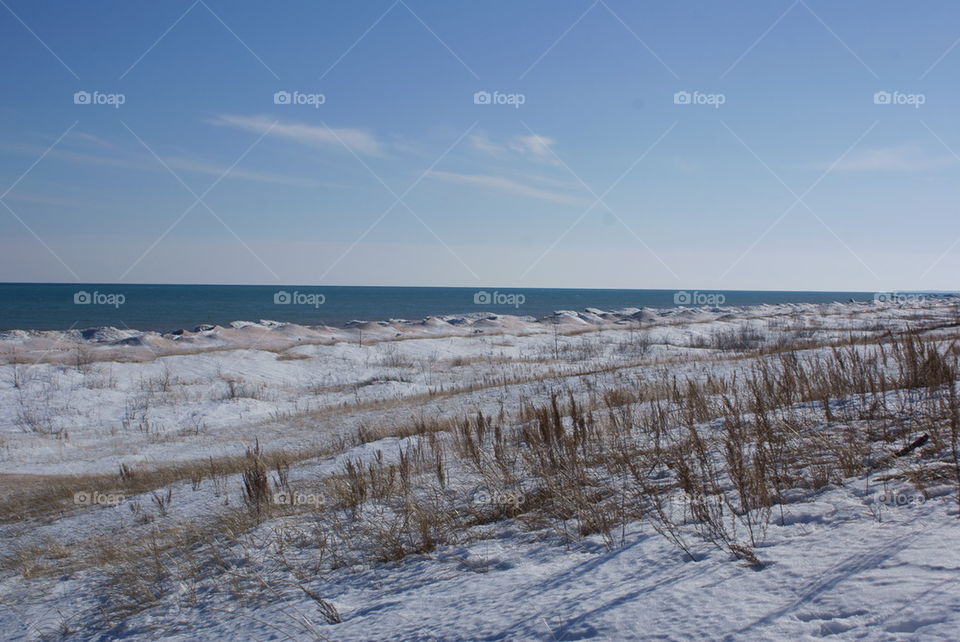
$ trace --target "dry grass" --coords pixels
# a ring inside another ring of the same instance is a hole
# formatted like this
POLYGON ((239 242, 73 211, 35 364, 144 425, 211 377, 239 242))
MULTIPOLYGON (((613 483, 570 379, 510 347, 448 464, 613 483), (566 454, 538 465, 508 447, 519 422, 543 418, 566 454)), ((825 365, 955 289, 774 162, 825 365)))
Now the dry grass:
MULTIPOLYGON (((356 434, 324 449, 267 454, 257 442, 244 456, 172 465, 152 470, 122 467, 117 475, 14 480, 0 498, 3 521, 23 521, 65 510, 76 489, 97 489, 130 495, 152 493, 189 478, 196 492, 237 493, 244 501, 217 514, 175 524, 165 513, 173 498, 169 492, 153 494, 162 514, 149 538, 109 538, 87 542, 82 556, 53 542, 36 542, 15 551, 3 563, 28 579, 87 566, 105 571, 113 604, 107 620, 157 605, 182 584, 196 588, 210 580, 241 602, 274 598, 283 590, 299 591, 316 603, 323 619, 331 624, 340 620, 336 607, 311 587, 311 580, 336 567, 395 562, 411 555, 429 555, 439 547, 487 536, 489 526, 507 520, 570 543, 596 536, 611 549, 623 542, 627 525, 641 520, 692 557, 705 541, 757 570, 769 563, 760 552, 771 520, 782 519, 784 506, 799 495, 883 470, 883 479, 909 479, 920 491, 951 484, 960 503, 960 403, 956 389, 959 349, 947 332, 934 339, 922 328, 906 332, 844 337, 825 349, 811 350, 808 336, 774 347, 757 347, 754 334, 740 330, 719 333, 708 343, 735 367, 723 376, 711 371, 681 377, 665 366, 618 379, 618 384, 594 387, 596 378, 630 368, 623 363, 576 368, 587 390, 578 396, 558 385, 549 393, 493 418, 479 413, 454 419, 431 418, 360 428, 356 434), (346 460, 338 473, 297 485, 289 481, 290 466, 389 436, 408 437, 397 452, 346 460), (323 503, 277 505, 274 496, 300 492, 323 498, 323 503), (286 555, 291 547, 311 551, 308 561, 286 555), (265 559, 283 572, 264 577, 265 559)), ((542 381, 542 376, 483 383, 397 401, 368 402, 329 412, 326 417, 363 408, 398 409, 422 399, 448 398, 487 386, 542 381)), ((642 357, 649 349, 648 338, 639 331, 623 349, 642 357)), ((596 357, 595 337, 573 347, 577 360, 596 357)), ((713 354, 699 363, 716 362, 713 354)))

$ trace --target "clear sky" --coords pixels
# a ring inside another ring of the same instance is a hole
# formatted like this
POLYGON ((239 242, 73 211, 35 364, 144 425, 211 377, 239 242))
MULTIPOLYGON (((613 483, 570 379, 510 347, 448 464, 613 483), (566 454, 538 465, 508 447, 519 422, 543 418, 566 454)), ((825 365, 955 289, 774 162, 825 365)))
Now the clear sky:
POLYGON ((365 2, 180 0, 44 1, 0 0, 0 117, 0 281, 213 283, 842 290, 957 289, 960 264, 960 109, 960 6, 955 1, 807 0, 713 2, 369 0, 365 2))

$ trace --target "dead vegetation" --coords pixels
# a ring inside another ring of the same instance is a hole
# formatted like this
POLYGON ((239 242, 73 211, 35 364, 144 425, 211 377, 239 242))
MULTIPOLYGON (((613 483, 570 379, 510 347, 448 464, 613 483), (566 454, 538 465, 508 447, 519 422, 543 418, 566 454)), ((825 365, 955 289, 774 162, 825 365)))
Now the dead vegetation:
MULTIPOLYGON (((364 427, 329 448, 268 454, 257 441, 244 456, 189 463, 152 470, 121 466, 118 475, 53 478, 1 497, 5 520, 25 522, 66 510, 77 487, 107 489, 130 496, 149 493, 156 513, 147 536, 88 541, 82 557, 55 542, 31 543, 4 557, 4 566, 28 578, 89 566, 102 570, 113 601, 104 623, 158 605, 179 589, 180 600, 198 600, 202 588, 229 592, 244 604, 299 592, 313 601, 323 622, 338 623, 341 614, 310 583, 333 569, 394 562, 489 535, 488 529, 506 521, 572 547, 585 538, 597 538, 610 550, 624 543, 628 528, 651 528, 695 560, 706 543, 756 570, 769 563, 763 548, 769 524, 783 519, 791 501, 881 470, 881 483, 904 481, 926 494, 948 487, 960 502, 960 405, 956 388, 960 350, 951 335, 913 331, 848 337, 813 350, 811 335, 775 347, 760 345, 753 329, 717 332, 702 345, 738 366, 727 370, 650 368, 611 385, 597 386, 597 376, 622 370, 622 364, 584 364, 577 371, 584 390, 552 384, 550 392, 493 416, 475 413, 455 419, 424 418, 401 425, 364 427), (378 450, 372 457, 346 457, 335 474, 293 483, 289 469, 301 461, 340 454, 387 437, 401 438, 395 448, 378 450), (178 495, 169 486, 190 479, 192 491, 241 499, 206 518, 174 522, 178 495)), ((560 338, 548 351, 578 364, 598 357, 597 339, 587 335, 561 347, 560 338)), ((640 330, 619 343, 619 351, 641 359, 651 351, 651 337, 640 330)), ((312 618, 295 612, 290 617, 309 631, 312 618)), ((397 369, 411 365, 387 350, 397 369)), ((162 379, 149 385, 163 392, 162 379)))

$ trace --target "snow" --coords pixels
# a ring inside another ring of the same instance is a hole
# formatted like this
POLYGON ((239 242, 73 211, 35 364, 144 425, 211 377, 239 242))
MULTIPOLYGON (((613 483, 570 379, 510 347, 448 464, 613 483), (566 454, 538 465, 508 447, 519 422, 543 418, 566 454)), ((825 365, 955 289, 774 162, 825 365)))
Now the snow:
MULTIPOLYGON (((612 549, 596 534, 571 543, 549 529, 528 529, 512 518, 476 527, 472 537, 394 562, 352 563, 304 576, 301 570, 319 554, 306 521, 280 516, 264 522, 224 549, 237 572, 261 574, 269 589, 234 598, 223 576, 204 568, 193 583, 178 583, 156 605, 105 621, 102 606, 116 598, 109 574, 101 564, 80 565, 56 574, 24 574, 0 565, 0 627, 6 639, 422 639, 576 640, 581 639, 952 639, 960 628, 960 522, 952 489, 938 486, 923 496, 905 482, 881 482, 884 470, 815 491, 797 490, 755 551, 765 566, 756 570, 708 543, 691 539, 694 561, 642 521, 629 522, 612 549), (329 625, 299 583, 336 605, 344 621, 329 625), (289 530, 288 566, 271 556, 277 531, 289 530)), ((848 304, 657 310, 645 309, 562 311, 547 319, 480 314, 417 321, 358 322, 346 328, 310 328, 273 321, 243 322, 175 335, 106 328, 68 333, 11 331, 0 336, 0 479, 13 485, 69 475, 116 474, 121 465, 147 468, 242 454, 257 440, 271 451, 315 451, 317 455, 292 464, 289 480, 305 487, 343 471, 346 462, 395 461, 424 438, 389 436, 390 430, 420 420, 456 419, 480 412, 489 417, 561 389, 581 400, 635 381, 747 371, 750 362, 708 344, 717 333, 749 326, 766 346, 784 338, 825 341, 910 327, 921 318, 956 322, 956 300, 947 297, 902 305, 848 304), (359 430, 381 430, 386 437, 322 454, 359 430)), ((214 520, 243 503, 238 474, 193 483, 184 480, 107 505, 68 506, 40 517, 0 522, 0 558, 34 546, 46 552, 95 550, 101 541, 149 540, 154 529, 214 520), (161 510, 156 500, 169 490, 173 501, 161 510)), ((467 492, 473 485, 465 471, 451 465, 451 492, 467 492)))
MULTIPOLYGON (((771 563, 760 572, 730 561, 723 553, 705 546, 698 548, 698 561, 690 561, 658 535, 638 529, 627 533, 624 544, 612 551, 589 539, 574 547, 504 526, 486 540, 366 569, 345 569, 313 580, 310 587, 338 605, 345 622, 337 625, 316 625, 321 634, 337 640, 438 639, 517 639, 550 640, 609 639, 850 639, 899 640, 908 634, 914 639, 951 640, 960 626, 960 550, 957 546, 960 522, 947 514, 948 501, 930 501, 918 506, 891 508, 877 522, 855 489, 832 489, 799 506, 789 506, 785 527, 774 523, 760 557, 771 563)), ((198 605, 192 609, 169 603, 135 616, 108 632, 107 636, 176 640, 217 639, 276 639, 275 627, 297 639, 314 639, 314 631, 298 623, 298 613, 320 622, 315 605, 302 594, 287 592, 253 608, 239 608, 211 590, 207 600, 202 589, 198 605)), ((98 597, 85 591, 83 580, 47 580, 42 602, 16 602, 18 615, 1 614, 8 639, 29 638, 33 634, 27 625, 53 627, 57 608, 67 616, 87 611, 98 597)), ((24 589, 11 579, 0 586, 6 598, 15 598, 24 589)))

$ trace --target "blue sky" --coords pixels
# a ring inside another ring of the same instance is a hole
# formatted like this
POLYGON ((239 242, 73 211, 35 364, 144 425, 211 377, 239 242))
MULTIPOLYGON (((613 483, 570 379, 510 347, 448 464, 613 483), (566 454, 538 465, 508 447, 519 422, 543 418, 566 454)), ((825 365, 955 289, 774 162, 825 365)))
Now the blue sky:
POLYGON ((248 3, 219 0, 187 1, 35 2, 3 0, 0 11, 3 99, 0 105, 0 281, 129 282, 837 290, 956 289, 960 255, 958 216, 960 8, 951 2, 818 1, 692 2, 498 2, 401 1, 248 3), (300 92, 302 104, 275 103, 276 92, 300 92), (475 92, 489 92, 505 104, 476 104, 475 92), (77 91, 105 104, 75 104, 77 91))

